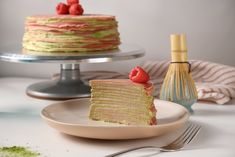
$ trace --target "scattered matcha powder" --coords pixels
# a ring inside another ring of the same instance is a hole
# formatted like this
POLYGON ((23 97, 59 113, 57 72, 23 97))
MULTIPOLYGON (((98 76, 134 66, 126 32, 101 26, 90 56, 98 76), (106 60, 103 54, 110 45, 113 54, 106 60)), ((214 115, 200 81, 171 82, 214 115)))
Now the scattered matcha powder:
POLYGON ((13 146, 11 147, 0 147, 0 157, 37 157, 41 154, 37 152, 34 152, 28 149, 28 148, 17 146, 13 146))

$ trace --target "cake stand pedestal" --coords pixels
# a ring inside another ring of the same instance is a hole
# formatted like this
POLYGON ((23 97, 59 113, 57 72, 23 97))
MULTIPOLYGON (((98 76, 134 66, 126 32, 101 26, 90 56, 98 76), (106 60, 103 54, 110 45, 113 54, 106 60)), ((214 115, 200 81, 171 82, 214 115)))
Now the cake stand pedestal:
POLYGON ((56 99, 67 99, 74 98, 89 97, 90 95, 90 88, 89 86, 84 84, 82 80, 80 78, 80 71, 79 64, 61 64, 61 67, 59 79, 55 80, 46 81, 37 83, 31 85, 27 88, 26 93, 30 96, 39 98, 56 99))
POLYGON ((33 84, 27 87, 26 92, 29 96, 44 99, 60 99, 58 100, 77 98, 90 97, 90 87, 84 83, 81 79, 80 74, 80 63, 98 63, 125 60, 138 58, 144 56, 145 52, 141 47, 134 45, 123 44, 116 50, 101 52, 79 53, 54 53, 32 52, 26 52, 28 53, 22 52, 22 47, 6 48, 0 48, 0 60, 13 62, 26 63, 59 63, 61 67, 59 78, 55 80, 50 80, 33 84))

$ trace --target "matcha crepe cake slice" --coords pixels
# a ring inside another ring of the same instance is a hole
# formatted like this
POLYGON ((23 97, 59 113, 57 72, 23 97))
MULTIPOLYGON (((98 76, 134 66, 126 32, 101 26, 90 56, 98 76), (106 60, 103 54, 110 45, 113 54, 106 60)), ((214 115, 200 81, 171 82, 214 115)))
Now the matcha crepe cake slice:
POLYGON ((150 83, 136 83, 128 79, 112 79, 108 80, 90 80, 91 92, 91 104, 90 109, 89 118, 93 120, 103 121, 107 122, 124 124, 129 125, 156 125, 156 110, 153 102, 154 100, 153 96, 151 96, 153 89, 153 85, 150 83))

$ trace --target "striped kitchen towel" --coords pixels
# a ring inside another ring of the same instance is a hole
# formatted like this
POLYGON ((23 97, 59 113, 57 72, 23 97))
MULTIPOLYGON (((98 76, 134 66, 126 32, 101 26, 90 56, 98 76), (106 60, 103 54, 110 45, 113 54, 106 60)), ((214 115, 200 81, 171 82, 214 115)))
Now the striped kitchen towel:
MULTIPOLYGON (((203 61, 193 60, 190 61, 191 65, 191 71, 193 78, 195 81, 198 93, 198 99, 201 100, 211 101, 220 104, 224 104, 229 101, 233 98, 235 98, 235 67, 228 66, 220 64, 209 62, 203 61)), ((147 61, 141 65, 139 65, 143 68, 149 73, 151 80, 155 87, 154 95, 157 97, 159 96, 161 86, 166 73, 170 62, 166 61, 147 61)), ((115 79, 128 78, 128 72, 124 73, 113 72, 105 71, 87 71, 81 73, 82 79, 86 81, 93 79, 108 79, 112 78, 115 79)))

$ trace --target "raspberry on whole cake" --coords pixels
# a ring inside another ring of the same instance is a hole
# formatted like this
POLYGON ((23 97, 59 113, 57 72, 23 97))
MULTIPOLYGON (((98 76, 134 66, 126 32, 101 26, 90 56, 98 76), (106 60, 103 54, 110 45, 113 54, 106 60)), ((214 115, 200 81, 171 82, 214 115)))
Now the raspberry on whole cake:
MULTIPOLYGON (((89 118, 93 120, 130 125, 156 125, 157 122, 156 117, 156 109, 154 105, 154 99, 152 95, 153 87, 153 83, 146 82, 138 83, 138 81, 145 79, 147 75, 144 71, 139 71, 140 67, 134 69, 138 71, 130 74, 131 78, 136 76, 135 82, 128 79, 118 79, 96 80, 90 80, 91 92, 91 102, 89 114, 89 118)), ((147 79, 144 81, 148 81, 147 79)))
POLYGON ((63 3, 59 3, 56 8, 57 15, 42 15, 30 16, 26 18, 25 27, 25 32, 23 38, 23 47, 26 51, 53 52, 90 52, 117 49, 120 44, 120 39, 118 29, 118 23, 116 20, 115 16, 96 14, 83 14, 84 11, 78 0, 67 0, 67 4, 63 3))

